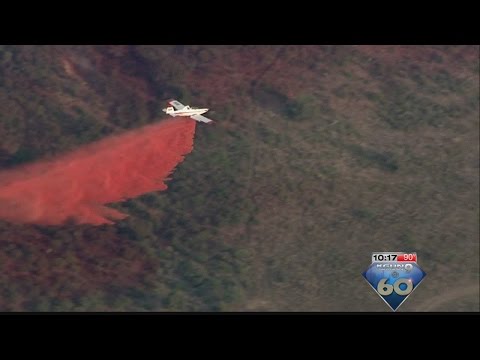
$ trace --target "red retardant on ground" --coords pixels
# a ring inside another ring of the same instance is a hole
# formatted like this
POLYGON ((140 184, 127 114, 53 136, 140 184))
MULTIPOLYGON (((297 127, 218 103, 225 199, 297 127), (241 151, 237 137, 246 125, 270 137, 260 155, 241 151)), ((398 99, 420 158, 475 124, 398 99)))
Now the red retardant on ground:
POLYGON ((41 161, 19 168, 6 171, 0 173, 0 218, 11 222, 56 225, 62 224, 68 220, 77 223, 86 223, 96 225, 110 223, 114 220, 124 219, 127 215, 103 205, 135 197, 149 192, 163 190, 167 188, 164 182, 167 177, 192 149, 196 122, 186 117, 164 121, 119 135, 111 136, 94 143, 83 146, 72 152, 47 161, 41 161))

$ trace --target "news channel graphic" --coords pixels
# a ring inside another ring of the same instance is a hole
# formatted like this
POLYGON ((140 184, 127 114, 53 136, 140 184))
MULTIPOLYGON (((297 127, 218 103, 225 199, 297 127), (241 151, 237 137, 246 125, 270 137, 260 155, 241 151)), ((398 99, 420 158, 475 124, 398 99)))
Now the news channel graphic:
POLYGON ((373 289, 385 302, 395 312, 412 293, 425 277, 426 273, 417 265, 417 253, 395 252, 377 252, 372 254, 372 262, 366 271, 362 274, 373 289))

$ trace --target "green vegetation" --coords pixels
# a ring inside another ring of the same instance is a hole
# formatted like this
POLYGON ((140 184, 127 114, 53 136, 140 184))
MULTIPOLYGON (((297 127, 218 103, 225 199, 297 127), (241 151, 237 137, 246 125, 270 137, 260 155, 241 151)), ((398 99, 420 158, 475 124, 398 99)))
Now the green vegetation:
POLYGON ((348 148, 352 154, 358 158, 363 164, 368 165, 373 165, 383 170, 393 172, 397 170, 398 166, 397 162, 392 154, 388 153, 381 153, 376 151, 372 149, 365 149, 360 146, 356 145, 349 145, 348 148))
POLYGON ((287 119, 294 120, 304 120, 310 118, 313 114, 313 98, 308 96, 298 99, 291 99, 275 89, 265 85, 261 85, 254 93, 254 97, 260 106, 278 113, 285 116, 287 119))
POLYGON ((0 311, 180 311, 255 310, 385 311, 385 306, 358 277, 368 264, 371 251, 416 251, 429 277, 401 310, 422 310, 434 295, 451 288, 446 301, 438 304, 438 310, 478 310, 478 277, 479 271, 478 214, 479 46, 426 47, 273 46, 0 46, 0 170, 58 154, 104 137, 163 119, 164 100, 175 97, 194 106, 209 106, 215 126, 197 126, 194 151, 179 166, 164 192, 152 193, 112 206, 130 215, 125 221, 97 227, 69 223, 59 227, 0 223, 0 311), (455 296, 459 286, 470 289, 455 296))

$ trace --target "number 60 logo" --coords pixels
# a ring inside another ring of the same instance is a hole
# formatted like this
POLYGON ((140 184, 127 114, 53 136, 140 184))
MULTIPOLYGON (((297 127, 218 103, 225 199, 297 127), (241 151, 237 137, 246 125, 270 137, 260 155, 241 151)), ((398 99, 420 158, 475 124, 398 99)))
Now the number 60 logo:
POLYGON ((385 296, 392 294, 394 292, 399 295, 404 296, 410 294, 413 289, 413 284, 410 279, 400 278, 395 281, 393 285, 386 283, 387 278, 382 278, 379 282, 377 286, 377 290, 380 295, 385 296), (405 289, 401 289, 399 286, 403 284, 407 285, 405 289))

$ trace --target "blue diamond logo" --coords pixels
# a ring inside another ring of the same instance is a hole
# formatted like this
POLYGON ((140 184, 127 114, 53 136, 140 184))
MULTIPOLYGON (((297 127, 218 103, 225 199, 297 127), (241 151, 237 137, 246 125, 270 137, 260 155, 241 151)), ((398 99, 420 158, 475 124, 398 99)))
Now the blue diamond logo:
POLYGON ((378 295, 382 298, 393 311, 396 311, 399 307, 412 293, 425 277, 426 273, 418 266, 416 262, 373 262, 367 270, 362 274, 367 281, 378 295))

